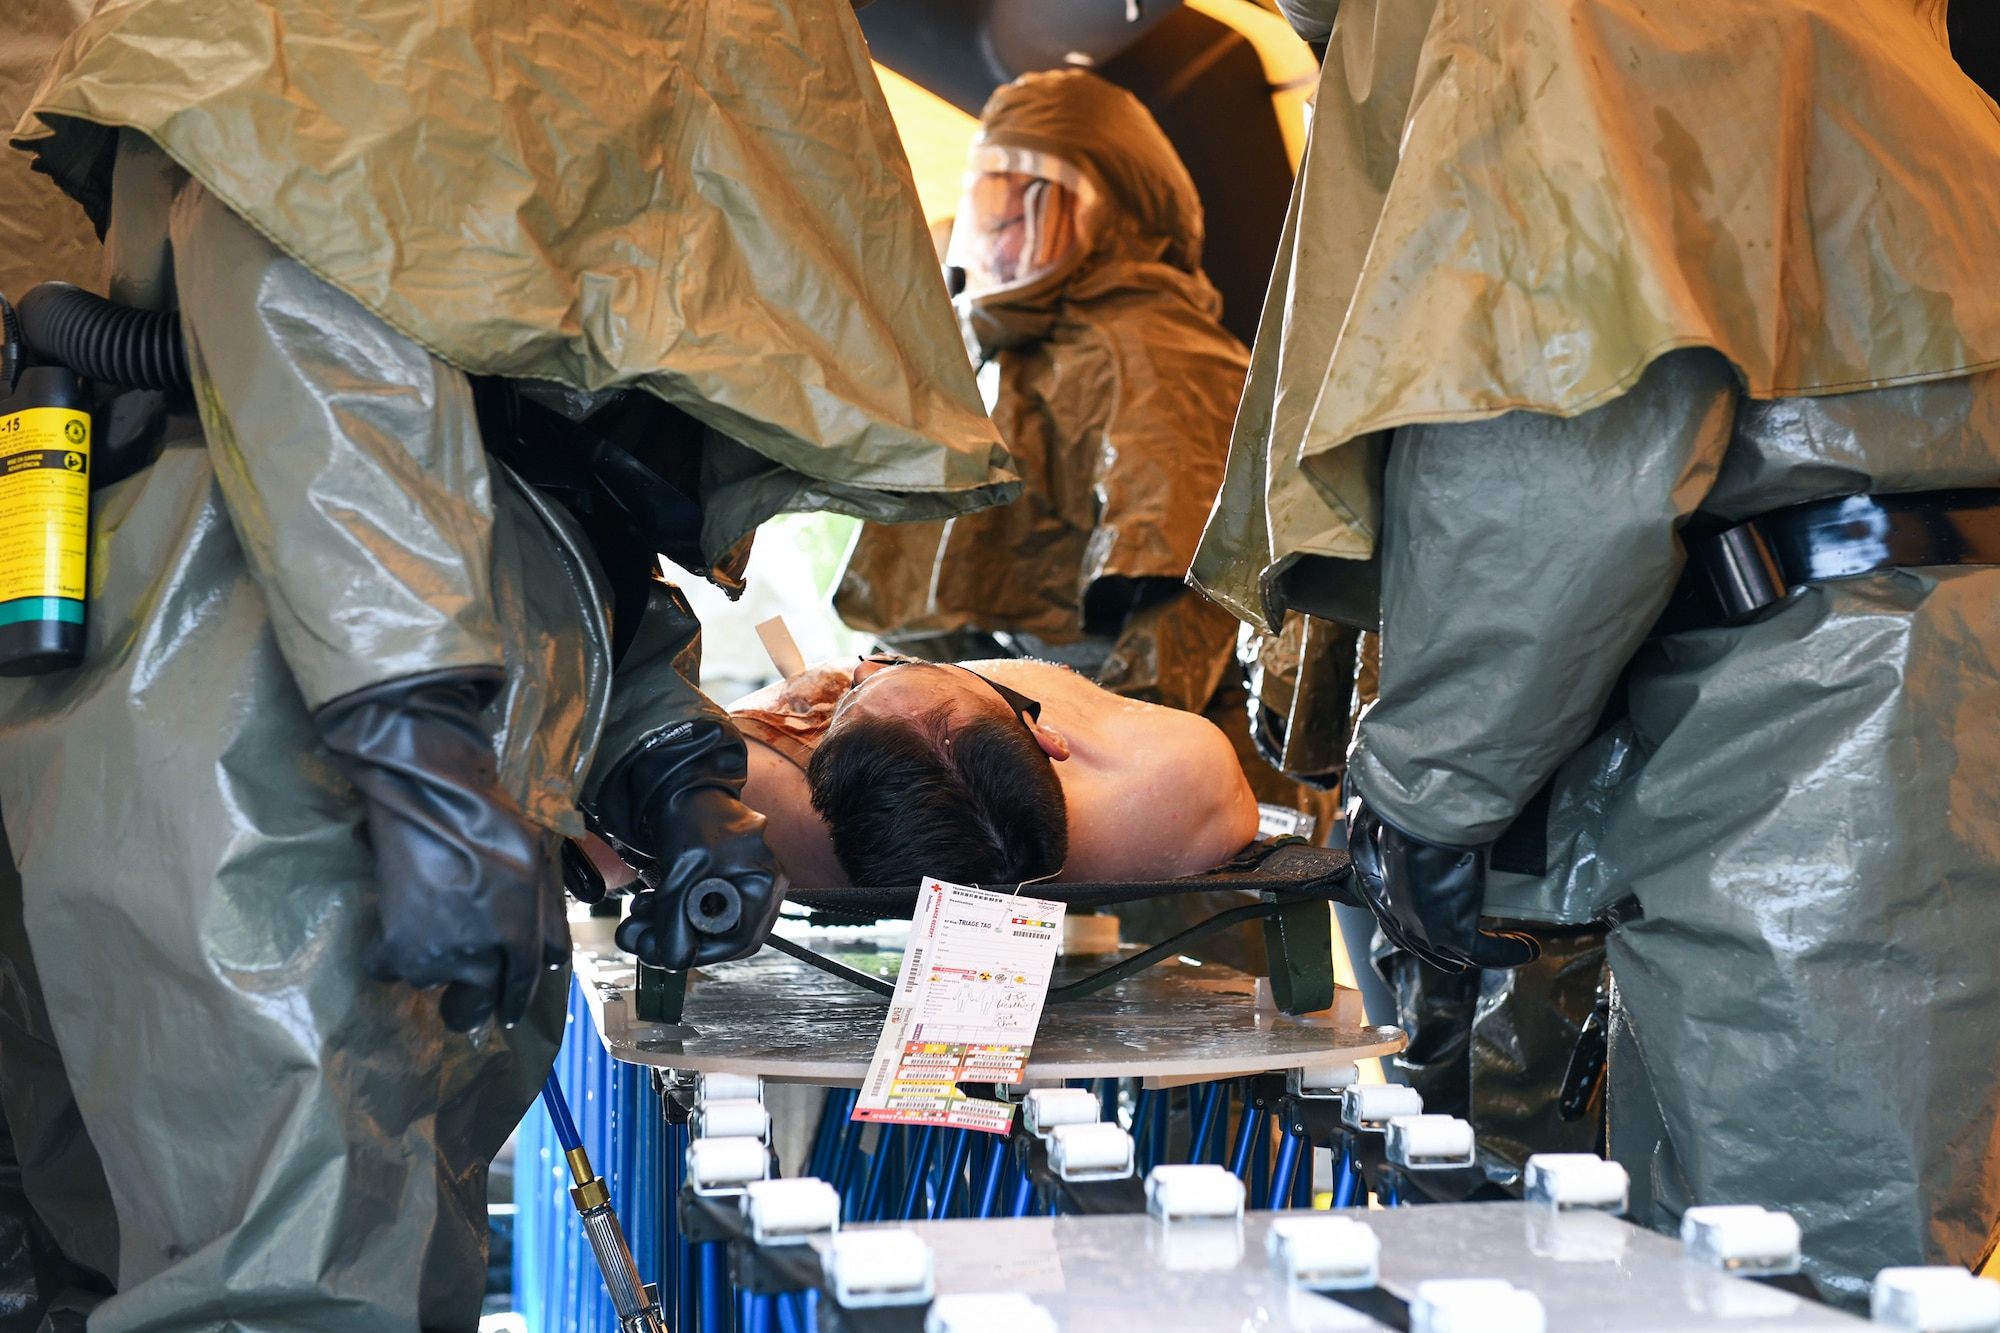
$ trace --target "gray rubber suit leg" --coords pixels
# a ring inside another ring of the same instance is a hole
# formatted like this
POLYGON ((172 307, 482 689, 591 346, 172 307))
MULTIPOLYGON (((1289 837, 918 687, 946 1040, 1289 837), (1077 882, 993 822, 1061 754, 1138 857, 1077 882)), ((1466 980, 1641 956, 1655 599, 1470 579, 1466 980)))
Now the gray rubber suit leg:
POLYGON ((1497 839, 1550 777, 1591 735, 1619 676, 1671 595, 1683 563, 1677 528, 1703 497, 1727 446, 1733 403, 1727 364, 1710 352, 1681 352, 1659 359, 1627 395, 1574 419, 1517 412, 1482 422, 1402 428, 1395 434, 1385 473, 1379 697, 1359 718, 1347 781, 1387 821, 1432 843, 1472 847, 1497 839))
POLYGON ((118 1222, 100 1162, 85 1130, 58 1051, 23 924, 21 886, 11 850, 0 829, 0 1333, 34 1333, 52 1304, 85 1309, 110 1292, 118 1254, 118 1222))
POLYGON ((1645 917, 1610 938, 1621 1020, 1613 1060, 1612 1147, 1654 1198, 1657 1221, 1669 1224, 1683 1202, 1754 1202, 1787 1209, 1803 1224, 1809 1272, 1825 1292, 1859 1305, 1876 1270, 1889 1264, 1976 1263, 1990 1250, 2000 1212, 2000 1065, 1994 1061, 1994 1015, 2000 1012, 2000 629, 2000 570, 1898 571, 1810 587, 1753 625, 1678 635, 1649 647, 1634 665, 1630 713, 1647 762, 1612 804, 1604 837, 1605 873, 1638 895, 1645 917), (1629 1053, 1644 1071, 1619 1068, 1629 1053))
POLYGON ((530 1021, 514 1031, 455 1036, 443 1031, 431 996, 362 979, 359 959, 373 916, 360 804, 326 758, 274 642, 201 450, 181 448, 100 498, 98 533, 118 554, 93 605, 93 667, 16 686, 0 715, 0 801, 26 884, 26 925, 38 959, 78 960, 40 977, 83 1121, 103 1160, 118 1214, 120 1293, 93 1315, 93 1330, 354 1331, 473 1328, 484 1286, 484 1166, 531 1099, 561 1034, 565 978, 549 975, 530 1021))
POLYGON ((117 1210, 117 1294, 91 1313, 92 1333, 370 1333, 474 1329, 485 1287, 485 1165, 532 1102, 562 1034, 567 976, 546 974, 528 1020, 511 1031, 446 1032, 432 995, 365 979, 361 957, 377 916, 361 802, 321 746, 301 684, 439 666, 424 654, 470 639, 508 678, 488 717, 504 785, 547 829, 575 819, 576 788, 605 710, 609 674, 601 580, 567 522, 484 462, 464 381, 213 209, 188 219, 175 241, 184 330, 196 350, 197 396, 221 433, 174 429, 159 462, 93 496, 87 666, 0 685, 0 811, 21 872, 24 922, 61 1060, 117 1210))

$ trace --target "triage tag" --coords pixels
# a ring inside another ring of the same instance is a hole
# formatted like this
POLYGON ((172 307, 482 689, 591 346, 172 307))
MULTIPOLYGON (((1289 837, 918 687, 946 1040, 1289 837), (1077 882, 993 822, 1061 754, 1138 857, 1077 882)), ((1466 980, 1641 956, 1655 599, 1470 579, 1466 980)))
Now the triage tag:
POLYGON ((1004 1103, 967 1097, 956 1088, 959 1081, 1013 1083, 1021 1080, 1038 1026, 1062 932, 1064 905, 1038 898, 1001 894, 926 878, 923 882, 895 992, 853 1119, 1007 1132, 1014 1108, 1004 1103))

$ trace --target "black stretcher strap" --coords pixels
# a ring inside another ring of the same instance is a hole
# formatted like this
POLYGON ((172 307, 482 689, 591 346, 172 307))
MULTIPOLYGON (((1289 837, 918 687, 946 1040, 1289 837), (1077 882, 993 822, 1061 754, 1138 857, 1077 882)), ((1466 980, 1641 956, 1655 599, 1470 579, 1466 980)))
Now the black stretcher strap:
MULTIPOLYGON (((1353 885, 1346 849, 1313 847, 1296 838, 1254 842, 1230 861, 1203 874, 1162 881, 1107 883, 1045 883, 1028 885, 1030 895, 1056 901, 1071 908, 1092 909, 1160 897, 1234 889, 1319 896, 1356 906, 1366 905, 1353 885)), ((826 924, 863 924, 870 919, 910 919, 915 910, 919 888, 792 888, 787 891, 786 903, 841 915, 843 919, 826 924)), ((994 892, 1013 893, 1019 886, 1011 884, 977 886, 994 892)))
POLYGON ((766 936, 765 944, 851 984, 886 997, 894 997, 894 983, 850 967, 778 935, 766 936))
MULTIPOLYGON (((1229 862, 1209 872, 1168 881, 1098 885, 1038 884, 1029 886, 1033 894, 1075 906, 1092 907, 1173 895, 1234 889, 1258 892, 1264 899, 1221 912, 1141 952, 1080 979, 1049 990, 1049 1004, 1078 999, 1115 984, 1179 954, 1194 942, 1247 921, 1277 916, 1304 900, 1319 900, 1362 905, 1345 849, 1312 847, 1297 838, 1255 842, 1229 862)), ((917 889, 793 889, 787 893, 787 902, 838 917, 834 924, 867 924, 878 918, 908 918, 915 910, 917 889)), ((765 941, 779 951, 859 987, 893 997, 893 984, 849 967, 797 943, 774 935, 765 941)), ((1017 886, 984 885, 989 891, 1012 892, 1017 886)))
MULTIPOLYGON (((1277 915, 1292 904, 1286 900, 1253 903, 1220 913, 1126 959, 1066 985, 1052 987, 1047 994, 1047 1003, 1062 1003, 1081 998, 1122 981, 1172 957, 1178 956, 1190 944, 1243 922, 1277 915)), ((895 986, 881 978, 859 971, 778 935, 771 935, 764 943, 798 960, 856 986, 892 998, 895 986)))
POLYGON ((2000 565, 2000 489, 1985 488, 1852 496, 1791 506, 1689 541, 1689 574, 1723 624, 1739 620, 1783 599, 1792 589, 1813 582, 1851 577, 1894 568, 2000 565))

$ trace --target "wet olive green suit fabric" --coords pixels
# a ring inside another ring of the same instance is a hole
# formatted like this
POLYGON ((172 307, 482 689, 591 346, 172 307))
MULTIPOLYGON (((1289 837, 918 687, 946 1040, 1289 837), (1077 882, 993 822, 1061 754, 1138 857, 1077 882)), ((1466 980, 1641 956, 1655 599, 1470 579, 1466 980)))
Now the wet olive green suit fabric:
POLYGON ((1169 141, 1132 95, 1089 74, 1032 74, 997 91, 984 110, 979 143, 1047 152, 1087 173, 1105 204, 1093 247, 1071 270, 1019 290, 960 299, 961 312, 995 383, 991 412, 1027 486, 1019 502, 937 525, 863 528, 834 602, 849 625, 900 640, 968 628, 1029 634, 1052 644, 1073 643, 1086 633, 1115 638, 1098 679, 1117 692, 1200 712, 1228 668, 1236 632, 1229 618, 1197 597, 1179 595, 1132 611, 1116 605, 1090 623, 1093 592, 1124 581, 1183 579, 1217 486, 1248 355, 1218 321, 1220 298, 1199 269, 1204 227, 1198 195, 1169 141))
POLYGON ((66 47, 24 126, 68 188, 109 220, 114 299, 180 308, 199 414, 171 418, 158 462, 94 495, 87 662, 75 671, 0 684, 0 807, 19 874, 21 912, 69 1085, 115 1206, 115 1224, 67 1195, 46 1206, 88 1243, 112 1237, 117 1295, 93 1313, 93 1329, 472 1329, 484 1287, 484 1165, 531 1101, 561 1036, 565 978, 546 976, 529 1021, 510 1031, 446 1032, 433 995, 364 980, 360 959, 376 916, 363 804, 317 739, 313 711, 358 689, 432 671, 501 667, 507 682, 488 713, 503 786, 551 836, 581 829, 576 803, 614 762, 658 731, 715 708, 694 689, 699 629, 678 594, 657 588, 636 637, 614 665, 603 572, 572 522, 485 454, 465 370, 538 378, 580 393, 628 383, 676 400, 707 422, 704 548, 724 552, 773 507, 832 503, 887 517, 930 517, 1006 494, 1013 484, 961 358, 929 352, 952 328, 907 175, 846 4, 596 8, 585 21, 556 7, 191 4, 103 4, 66 47))
POLYGON ((1813 1278, 1852 1302, 1882 1264, 1978 1261, 2000 1216, 2000 1083, 1990 1036, 2000 1016, 2000 572, 1983 568, 1900 570, 1808 587, 1745 625, 1646 638, 1682 570, 1680 527, 1842 494, 1999 485, 2000 243, 2000 115, 1949 60, 1940 3, 1738 0, 1686 15, 1614 0, 1350 4, 1334 23, 1309 147, 1224 486, 1194 574, 1246 619, 1309 603, 1372 624, 1379 578, 1380 698, 1358 724, 1348 779, 1385 818, 1434 843, 1489 844, 1553 777, 1546 877, 1492 876, 1489 914, 1575 923, 1623 901, 1609 950, 1620 1004, 1609 1094, 1611 1150, 1633 1169, 1639 1215, 1666 1226, 1688 1202, 1772 1204, 1799 1217, 1813 1278))

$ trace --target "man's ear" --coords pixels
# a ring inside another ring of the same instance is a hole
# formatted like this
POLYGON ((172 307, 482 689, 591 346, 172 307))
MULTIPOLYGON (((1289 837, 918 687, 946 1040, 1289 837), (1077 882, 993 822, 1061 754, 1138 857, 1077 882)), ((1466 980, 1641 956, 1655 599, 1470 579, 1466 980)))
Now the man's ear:
POLYGON ((1062 734, 1022 714, 1020 719, 1027 727, 1044 753, 1054 762, 1063 762, 1071 757, 1070 745, 1062 734))

